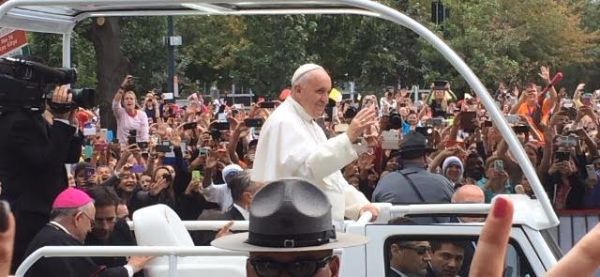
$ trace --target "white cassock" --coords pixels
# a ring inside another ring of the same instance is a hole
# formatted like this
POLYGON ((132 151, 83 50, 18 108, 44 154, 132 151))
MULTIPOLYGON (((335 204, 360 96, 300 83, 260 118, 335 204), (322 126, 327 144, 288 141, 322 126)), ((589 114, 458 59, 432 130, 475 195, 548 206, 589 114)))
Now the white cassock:
POLYGON ((320 127, 292 97, 288 97, 268 118, 261 129, 252 171, 252 180, 266 183, 284 178, 295 177, 303 178, 320 187, 327 195, 332 205, 332 214, 333 220, 339 222, 345 218, 358 219, 360 209, 369 202, 363 194, 345 180, 340 170, 345 166, 359 157, 346 133, 341 134, 328 140, 320 127))

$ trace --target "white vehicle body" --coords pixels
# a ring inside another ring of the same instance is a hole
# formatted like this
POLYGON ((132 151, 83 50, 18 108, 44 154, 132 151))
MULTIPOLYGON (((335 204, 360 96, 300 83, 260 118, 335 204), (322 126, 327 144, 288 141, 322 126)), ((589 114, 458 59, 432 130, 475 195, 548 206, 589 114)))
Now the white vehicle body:
MULTIPOLYGON (((172 210, 162 204, 141 209, 134 214, 134 221, 129 224, 135 230, 138 246, 84 246, 72 247, 50 246, 39 249, 26 259, 17 271, 16 276, 23 276, 29 267, 42 257, 62 256, 120 256, 145 255, 168 256, 160 260, 155 260, 145 268, 147 276, 197 276, 200 272, 212 276, 245 276, 245 262, 247 253, 239 253, 205 246, 201 247, 194 246, 185 230, 215 230, 227 223, 226 221, 180 221, 172 210)), ((390 219, 399 216, 411 216, 429 214, 441 215, 486 214, 490 208, 490 204, 440 204, 395 206, 379 203, 382 212, 376 223, 369 223, 371 214, 364 215, 357 221, 346 221, 345 232, 364 235, 369 238, 369 243, 363 246, 336 250, 336 254, 341 256, 341 276, 385 276, 386 268, 385 241, 392 236, 402 236, 409 240, 448 239, 469 239, 475 242, 483 226, 483 223, 451 223, 428 225, 390 225, 385 223, 390 219)), ((538 229, 544 223, 534 217, 540 206, 538 202, 519 195, 510 195, 515 204, 514 222, 510 236, 510 249, 506 254, 507 276, 542 276, 557 260, 561 254, 560 250, 546 231, 538 229)), ((236 221, 232 230, 248 230, 248 221, 236 221)))
MULTIPOLYGON (((307 1, 299 0, 222 0, 216 1, 200 0, 10 0, 0 5, 0 26, 28 31, 61 34, 63 38, 63 67, 71 67, 71 35, 76 24, 87 18, 94 17, 126 16, 207 15, 234 15, 339 14, 377 17, 409 28, 428 42, 450 62, 477 94, 509 146, 510 150, 521 166, 535 193, 539 197, 536 201, 524 199, 517 201, 515 220, 511 235, 511 242, 524 259, 530 264, 534 275, 540 276, 557 261, 556 248, 548 242, 549 236, 544 234, 545 230, 557 226, 559 221, 529 160, 517 138, 481 82, 459 56, 438 37, 422 25, 398 11, 374 1, 364 0, 307 1)), ((385 276, 384 242, 391 235, 404 235, 408 237, 425 236, 477 236, 482 228, 482 224, 461 224, 398 226, 384 224, 393 216, 416 214, 438 214, 487 213, 490 205, 417 205, 392 207, 382 204, 382 212, 378 223, 348 222, 346 231, 366 235, 371 241, 365 246, 344 250, 342 254, 342 276, 385 276)), ((177 257, 188 256, 204 256, 208 264, 223 264, 220 255, 244 258, 243 254, 219 250, 210 247, 171 246, 108 247, 46 247, 39 250, 28 258, 19 269, 16 276, 21 276, 33 262, 43 256, 95 256, 168 255, 168 276, 184 276, 177 269, 177 257)), ((183 224, 188 229, 217 229, 225 222, 191 222, 183 224)), ((247 223, 236 223, 234 227, 247 228, 247 223)), ((242 260, 238 259, 233 265, 239 268, 242 260)), ((521 276, 517 266, 514 276, 521 276)))

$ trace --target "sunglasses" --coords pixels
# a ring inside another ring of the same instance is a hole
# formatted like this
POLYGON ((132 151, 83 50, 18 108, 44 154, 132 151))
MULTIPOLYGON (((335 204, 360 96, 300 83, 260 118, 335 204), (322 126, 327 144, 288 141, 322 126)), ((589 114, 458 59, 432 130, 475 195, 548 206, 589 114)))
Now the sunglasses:
POLYGON ((318 260, 299 260, 288 262, 280 262, 259 258, 250 259, 249 261, 252 266, 259 277, 272 277, 281 276, 283 270, 293 277, 306 277, 313 276, 319 269, 324 267, 332 260, 333 256, 328 256, 318 260))
POLYGON ((422 255, 423 255, 427 253, 431 252, 431 247, 427 246, 420 246, 416 247, 412 246, 402 246, 402 248, 410 249, 415 251, 417 254, 422 255))

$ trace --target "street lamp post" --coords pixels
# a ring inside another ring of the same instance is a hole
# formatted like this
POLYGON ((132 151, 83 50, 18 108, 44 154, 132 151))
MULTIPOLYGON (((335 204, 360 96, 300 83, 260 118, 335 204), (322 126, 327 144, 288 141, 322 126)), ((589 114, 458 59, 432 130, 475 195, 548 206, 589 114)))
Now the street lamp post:
POLYGON ((182 40, 181 36, 174 36, 174 25, 172 16, 167 16, 167 36, 166 41, 168 52, 168 65, 167 69, 168 77, 167 84, 168 92, 173 92, 175 97, 179 97, 179 93, 177 85, 177 80, 175 77, 175 54, 176 46, 182 45, 182 40))

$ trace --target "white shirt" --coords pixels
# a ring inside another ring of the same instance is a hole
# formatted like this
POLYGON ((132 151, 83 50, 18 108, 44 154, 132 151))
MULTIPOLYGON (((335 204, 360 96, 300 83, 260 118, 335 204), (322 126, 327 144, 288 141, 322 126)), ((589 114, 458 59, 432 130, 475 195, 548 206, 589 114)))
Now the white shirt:
POLYGON ((345 180, 340 170, 358 157, 347 134, 341 134, 328 140, 323 131, 312 118, 292 97, 288 97, 272 114, 263 125, 257 147, 252 174, 252 180, 266 183, 290 177, 300 177, 320 187, 327 195, 332 205, 332 217, 335 222, 343 221, 344 217, 355 219, 359 216, 360 208, 369 203, 365 196, 345 180))
POLYGON ((117 123, 117 138, 120 144, 125 145, 127 144, 129 132, 131 130, 137 130, 137 142, 149 142, 149 128, 148 119, 146 113, 142 110, 136 110, 135 116, 130 116, 126 111, 121 105, 120 101, 113 101, 112 105, 113 113, 116 119, 117 123))

